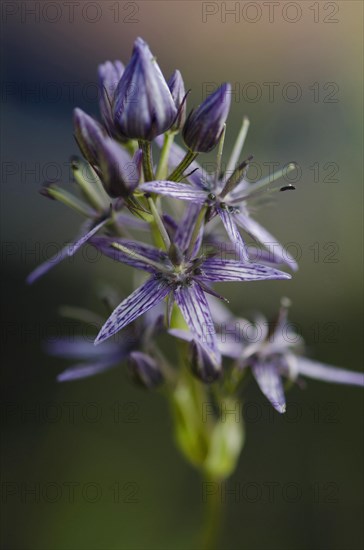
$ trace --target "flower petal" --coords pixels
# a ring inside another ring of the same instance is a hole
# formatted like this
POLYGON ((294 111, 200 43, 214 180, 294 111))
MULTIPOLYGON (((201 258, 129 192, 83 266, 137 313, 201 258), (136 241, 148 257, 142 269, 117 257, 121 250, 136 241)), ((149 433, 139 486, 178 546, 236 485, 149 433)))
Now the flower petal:
POLYGON ((241 214, 233 214, 236 223, 254 238, 258 240, 262 244, 270 251, 271 261, 273 263, 283 263, 289 266, 292 270, 296 271, 298 269, 298 265, 296 261, 275 238, 264 227, 248 216, 241 214))
POLYGON ((60 382, 71 381, 85 378, 90 377, 103 372, 117 366, 115 358, 111 360, 98 361, 94 363, 82 363, 76 364, 70 367, 61 373, 57 377, 57 381, 60 382))
POLYGON ((174 293, 176 302, 180 309, 185 320, 193 335, 195 335, 203 347, 214 354, 215 359, 220 360, 220 354, 218 350, 216 334, 209 307, 203 291, 197 283, 193 281, 190 286, 181 286, 177 287, 174 293))
POLYGON ((207 198, 206 192, 200 189, 197 189, 186 183, 180 183, 164 180, 157 180, 142 184, 139 189, 145 192, 155 193, 176 198, 181 200, 197 202, 203 204, 207 198))
POLYGON ((286 404, 282 381, 278 372, 275 364, 271 362, 257 362, 252 368, 252 372, 262 392, 267 398, 279 413, 284 413, 286 410, 286 404))
POLYGON ((237 250, 235 251, 239 254, 239 259, 248 259, 248 255, 246 246, 242 237, 234 221, 233 214, 229 212, 225 209, 218 207, 216 209, 228 234, 229 238, 233 244, 237 246, 237 250))
POLYGON ((164 298, 170 291, 170 285, 165 281, 153 277, 148 280, 123 301, 119 305, 113 312, 101 329, 94 343, 98 344, 107 339, 164 299, 164 298))
POLYGON ((203 280, 216 282, 225 281, 253 281, 275 279, 291 279, 290 275, 279 270, 259 264, 252 264, 231 260, 224 260, 216 257, 207 259, 201 266, 202 274, 200 277, 203 280))
MULTIPOLYGON (((91 229, 81 236, 76 241, 65 246, 60 252, 56 254, 48 260, 43 263, 33 270, 28 276, 26 280, 27 284, 32 284, 38 279, 45 274, 56 265, 66 258, 74 255, 80 247, 88 241, 97 231, 103 227, 108 220, 109 219, 104 219, 104 220, 91 229)), ((91 224, 88 222, 82 227, 89 228, 91 224)))
POLYGON ((98 70, 98 80, 100 95, 99 100, 99 104, 101 115, 105 124, 111 133, 113 128, 112 109, 116 89, 124 70, 124 66, 118 59, 113 62, 107 61, 99 65, 98 70))
POLYGON ((93 360, 93 361, 112 356, 116 356, 118 353, 123 354, 123 349, 120 344, 113 342, 107 342, 102 346, 95 348, 94 344, 85 338, 81 337, 73 337, 72 340, 65 338, 58 338, 52 341, 46 342, 43 347, 46 353, 53 356, 66 359, 83 360, 93 360))
POLYGON ((336 383, 353 385, 364 386, 364 373, 352 371, 334 367, 302 357, 297 357, 297 369, 299 374, 315 379, 336 383))
MULTIPOLYGON (((193 203, 188 203, 186 207, 185 211, 179 224, 174 237, 175 243, 182 251, 186 251, 190 243, 191 239, 195 226, 198 216, 201 210, 201 205, 193 203)), ((204 227, 201 223, 201 229, 195 243, 194 249, 191 253, 191 257, 193 257, 200 246, 204 227)))
POLYGON ((157 135, 162 134, 171 126, 177 116, 177 110, 170 91, 156 60, 148 46, 141 38, 136 38, 131 59, 126 67, 118 84, 114 97, 113 109, 114 113, 114 122, 124 136, 134 139, 153 140, 157 135))

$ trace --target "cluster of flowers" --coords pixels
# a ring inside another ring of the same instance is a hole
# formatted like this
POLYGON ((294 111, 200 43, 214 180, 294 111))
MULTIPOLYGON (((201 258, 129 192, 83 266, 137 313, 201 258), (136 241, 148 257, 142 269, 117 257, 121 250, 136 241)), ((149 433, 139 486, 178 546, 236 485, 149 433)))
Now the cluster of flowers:
POLYGON ((296 262, 271 234, 252 219, 249 210, 252 201, 267 191, 293 189, 292 185, 276 186, 275 182, 295 167, 294 162, 255 183, 248 182, 247 173, 252 157, 241 159, 241 153, 250 123, 245 117, 225 170, 221 170, 226 121, 230 106, 230 85, 225 83, 187 116, 187 95, 181 74, 176 70, 167 82, 147 44, 139 37, 135 42, 132 56, 126 67, 119 61, 106 62, 99 67, 101 124, 78 108, 74 112, 75 137, 85 161, 73 160, 73 173, 82 197, 77 197, 54 184, 44 186, 42 193, 73 208, 87 218, 76 241, 66 246, 58 256, 41 265, 30 274, 28 281, 33 282, 61 260, 73 254, 87 241, 111 259, 148 273, 148 279, 119 304, 101 327, 94 344, 80 340, 55 342, 48 348, 53 355, 79 359, 77 363, 61 374, 59 380, 72 380, 99 373, 128 359, 135 377, 145 386, 154 387, 166 381, 165 360, 155 342, 157 333, 167 332, 173 337, 190 342, 190 368, 201 381, 211 384, 232 370, 222 368, 222 355, 233 359, 235 372, 243 375, 249 367, 261 390, 280 414, 286 410, 282 376, 294 380, 301 375, 341 383, 363 385, 363 375, 323 365, 301 356, 302 342, 297 338, 287 338, 287 300, 283 300, 278 316, 253 344, 236 331, 233 338, 225 339, 217 327, 223 322, 235 327, 249 321, 235 318, 221 302, 223 298, 210 286, 217 282, 244 282, 275 279, 291 279, 290 275, 278 269, 284 263, 292 270, 297 270, 296 262), (195 160, 200 153, 207 153, 217 147, 216 170, 207 174, 195 160), (255 261, 257 249, 246 245, 241 229, 261 245, 259 263, 255 261), (186 150, 173 142, 180 131, 186 150), (134 240, 134 231, 146 235, 143 242, 134 240), (159 150, 159 161, 155 164, 152 156, 159 150), (122 337, 109 339, 123 329, 122 337), (235 258, 227 256, 233 246, 235 258), (268 242, 273 253, 264 247, 268 242))

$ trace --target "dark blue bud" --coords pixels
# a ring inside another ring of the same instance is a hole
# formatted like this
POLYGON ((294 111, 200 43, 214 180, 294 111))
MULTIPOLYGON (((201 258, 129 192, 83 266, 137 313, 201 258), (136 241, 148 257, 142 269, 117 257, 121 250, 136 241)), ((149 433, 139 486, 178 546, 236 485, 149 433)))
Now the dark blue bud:
POLYGON ((132 193, 137 186, 139 181, 140 171, 138 167, 138 154, 133 160, 127 151, 117 142, 113 139, 108 137, 104 137, 98 141, 97 148, 99 175, 106 191, 111 198, 121 197, 126 198, 132 193))
POLYGON ((212 94, 195 110, 190 113, 183 129, 183 138, 188 148, 194 152, 202 152, 206 153, 212 150, 216 145, 220 138, 229 112, 231 100, 231 88, 230 84, 225 83, 212 94))
POLYGON ((134 380, 139 384, 150 389, 159 386, 164 380, 163 376, 155 360, 151 357, 141 352, 137 351, 130 353, 128 363, 134 380))
POLYGON ((220 377, 221 373, 221 366, 214 357, 211 352, 207 350, 197 342, 193 340, 190 345, 191 368, 194 374, 202 381, 207 384, 211 383, 215 381, 220 377))
POLYGON ((152 141, 155 137, 169 129, 176 118, 177 110, 171 93, 160 69, 148 46, 141 38, 136 38, 131 59, 125 70, 119 83, 114 98, 114 105, 113 112, 115 125, 118 131, 129 139, 134 139, 152 141))
POLYGON ((73 112, 73 120, 76 140, 81 152, 87 161, 92 165, 97 165, 97 142, 105 136, 99 123, 97 122, 90 116, 77 107, 73 112))
POLYGON ((103 122, 110 135, 116 136, 116 130, 113 121, 113 108, 116 89, 124 71, 124 65, 118 60, 113 62, 107 61, 99 65, 98 70, 98 79, 100 96, 99 99, 99 106, 103 122))
POLYGON ((186 116, 186 95, 185 88, 182 76, 179 70, 176 70, 172 75, 168 81, 168 86, 172 95, 178 114, 173 124, 170 129, 171 130, 177 131, 181 130, 185 122, 186 116))

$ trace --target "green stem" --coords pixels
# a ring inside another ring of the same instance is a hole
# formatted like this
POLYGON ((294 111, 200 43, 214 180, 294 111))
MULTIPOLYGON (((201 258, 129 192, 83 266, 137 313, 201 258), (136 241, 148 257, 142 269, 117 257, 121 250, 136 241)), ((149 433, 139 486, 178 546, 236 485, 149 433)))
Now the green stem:
POLYGON ((213 478, 205 477, 204 483, 213 483, 211 494, 206 495, 205 508, 205 516, 202 534, 201 546, 201 550, 217 550, 218 548, 219 536, 221 532, 223 516, 222 514, 223 510, 222 507, 220 486, 221 480, 213 478))
POLYGON ((168 172, 168 162, 170 149, 172 144, 174 140, 175 132, 167 132, 164 136, 164 141, 160 157, 156 175, 156 180, 162 179, 166 179, 168 172))
POLYGON ((153 167, 152 154, 151 142, 140 140, 139 143, 139 147, 143 153, 143 160, 142 158, 144 177, 145 181, 153 181, 154 179, 153 167))
POLYGON ((193 152, 189 150, 188 151, 185 156, 180 163, 174 170, 167 178, 167 180, 172 181, 180 181, 180 179, 182 179, 183 174, 190 164, 195 160, 198 155, 198 153, 193 152))

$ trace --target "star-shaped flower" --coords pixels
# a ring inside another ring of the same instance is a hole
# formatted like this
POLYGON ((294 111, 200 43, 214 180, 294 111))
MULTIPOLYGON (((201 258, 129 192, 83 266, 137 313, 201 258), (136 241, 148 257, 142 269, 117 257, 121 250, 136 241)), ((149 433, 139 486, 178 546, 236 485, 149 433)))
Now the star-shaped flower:
POLYGON ((144 313, 168 297, 169 311, 175 301, 195 338, 219 362, 220 355, 215 331, 205 293, 217 295, 209 285, 214 282, 231 281, 253 281, 273 279, 289 279, 290 275, 276 269, 263 265, 225 259, 217 256, 209 257, 195 254, 195 246, 190 246, 183 254, 181 244, 186 232, 180 228, 175 235, 175 241, 168 253, 147 244, 108 237, 93 237, 90 241, 99 251, 114 259, 150 273, 149 279, 123 301, 113 312, 100 331, 95 341, 96 344, 103 342, 144 313))
MULTIPOLYGON (((238 227, 241 228, 259 242, 269 249, 272 262, 285 264, 295 271, 298 267, 296 261, 270 233, 250 216, 249 209, 249 202, 253 199, 264 194, 269 186, 295 168, 295 164, 291 163, 283 169, 263 178, 254 184, 250 184, 246 179, 246 175, 251 157, 237 165, 243 147, 249 124, 248 120, 245 118, 228 164, 225 173, 220 174, 219 163, 216 173, 212 174, 206 173, 195 160, 189 167, 190 174, 186 178, 186 183, 158 180, 141 184, 140 189, 150 193, 155 193, 198 204, 208 206, 208 219, 219 216, 232 243, 238 246, 241 253, 247 258, 249 257, 247 249, 238 227)), ((169 161, 171 168, 177 166, 183 158, 185 153, 177 144, 172 145, 169 161)), ((293 185, 284 185, 280 190, 294 189, 293 185)), ((156 143, 161 146, 161 141, 157 137, 156 143)))
POLYGON ((283 299, 276 319, 271 324, 262 316, 253 324, 241 319, 232 319, 220 325, 219 348, 221 353, 238 361, 239 367, 244 368, 250 367, 253 375, 263 393, 279 413, 283 413, 287 410, 282 378, 287 378, 293 382, 301 376, 334 383, 364 386, 364 374, 336 367, 312 360, 303 356, 304 344, 302 337, 293 330, 293 325, 288 320, 287 314, 290 303, 288 299, 283 299))

